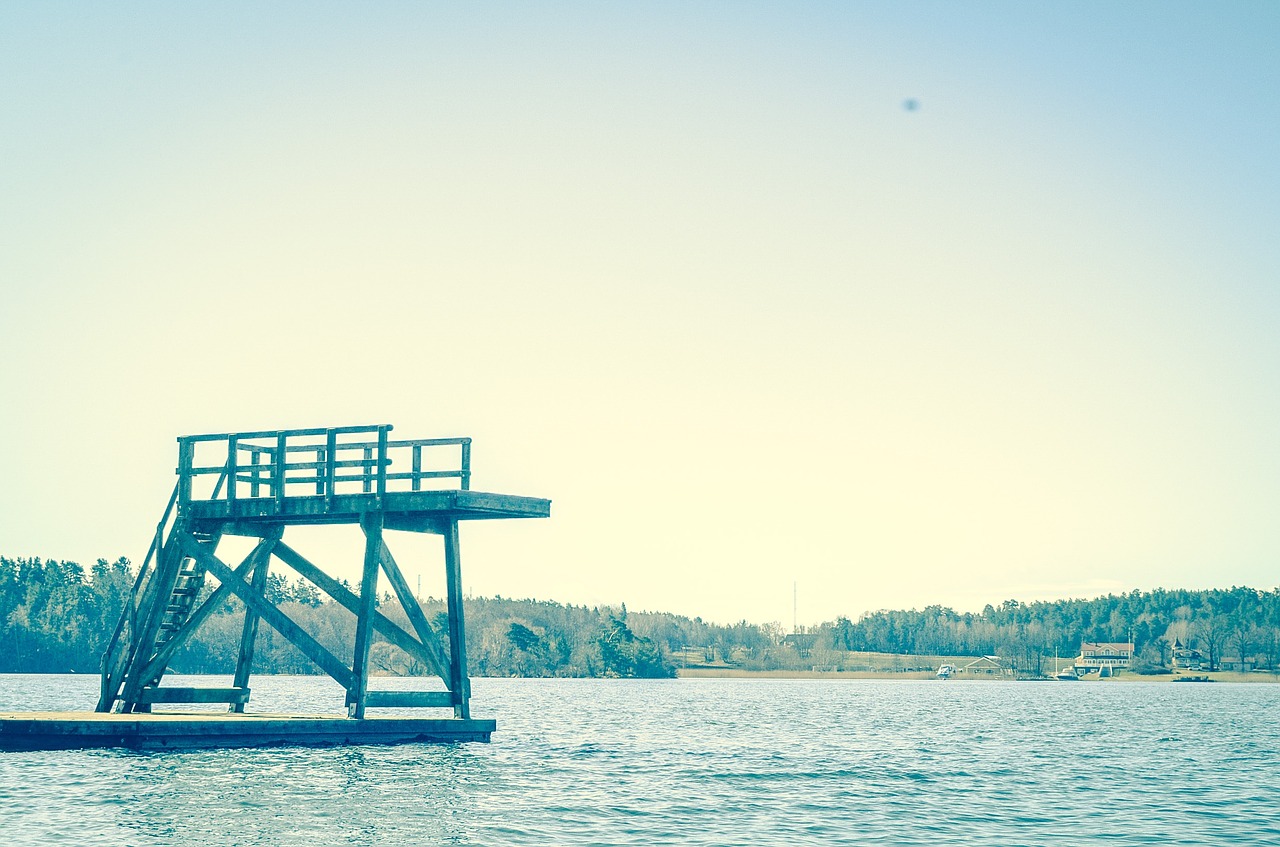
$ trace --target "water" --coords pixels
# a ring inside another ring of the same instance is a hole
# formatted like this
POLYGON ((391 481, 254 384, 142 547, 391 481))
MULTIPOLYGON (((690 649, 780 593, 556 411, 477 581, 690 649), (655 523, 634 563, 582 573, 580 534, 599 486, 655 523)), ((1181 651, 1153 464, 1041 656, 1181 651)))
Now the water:
MULTIPOLYGON (((79 751, 0 754, 0 839, 11 845, 427 845, 897 845, 1280 844, 1280 686, 902 681, 707 680, 648 681, 474 679, 475 715, 500 721, 492 744, 171 752, 79 751)), ((0 676, 0 709, 89 708, 97 679, 69 676, 0 676)), ((325 678, 255 677, 254 706, 263 711, 339 711, 342 691, 325 678)))

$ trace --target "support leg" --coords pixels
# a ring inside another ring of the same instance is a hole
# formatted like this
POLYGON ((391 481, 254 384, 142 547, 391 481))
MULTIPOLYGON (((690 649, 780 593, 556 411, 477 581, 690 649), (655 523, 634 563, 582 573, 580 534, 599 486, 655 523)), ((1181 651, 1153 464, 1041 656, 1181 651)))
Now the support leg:
MULTIPOLYGON (((233 686, 237 688, 247 688, 253 660, 260 617, 255 610, 246 606, 241 642, 234 678, 233 686)), ((270 547, 259 546, 255 551, 255 560, 251 581, 255 595, 264 597, 270 562, 270 547)), ((234 713, 242 713, 246 710, 244 701, 230 704, 230 711, 234 713)), ((277 529, 272 536, 277 541, 281 534, 277 529)))
POLYGON ((382 555, 382 542, 383 516, 381 512, 372 512, 363 516, 360 522, 366 536, 366 543, 360 595, 360 608, 356 629, 352 673, 352 683, 347 694, 348 715, 358 719, 364 717, 368 675, 368 658, 373 636, 373 625, 376 608, 376 597, 378 577, 382 555))
POLYGON ((469 720, 469 680, 467 672, 465 642, 465 630, 462 597, 458 524, 457 519, 449 519, 444 534, 451 669, 450 687, 454 700, 455 717, 469 720))

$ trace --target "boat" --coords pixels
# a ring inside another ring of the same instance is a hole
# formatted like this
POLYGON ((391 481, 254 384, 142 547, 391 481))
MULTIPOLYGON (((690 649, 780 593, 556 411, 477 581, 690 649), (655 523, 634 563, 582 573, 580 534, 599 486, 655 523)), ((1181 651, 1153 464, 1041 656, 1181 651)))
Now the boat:
POLYGON ((1055 656, 1054 660, 1055 666, 1055 673, 1053 678, 1060 681, 1079 681, 1080 678, 1073 664, 1069 664, 1066 668, 1059 668, 1059 658, 1055 651, 1055 656))
POLYGON ((940 679, 948 679, 957 672, 955 665, 945 663, 940 665, 936 673, 936 677, 940 679))

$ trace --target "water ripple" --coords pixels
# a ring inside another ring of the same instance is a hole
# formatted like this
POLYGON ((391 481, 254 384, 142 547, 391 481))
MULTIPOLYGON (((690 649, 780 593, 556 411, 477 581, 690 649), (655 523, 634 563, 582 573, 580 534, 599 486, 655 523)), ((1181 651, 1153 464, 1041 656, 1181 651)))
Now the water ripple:
MULTIPOLYGON (((603 681, 599 680, 474 680, 476 712, 500 720, 493 744, 162 752, 84 751, 0 754, 0 823, 7 843, 23 845, 175 845, 210 841, 222 845, 665 845, 930 845, 954 841, 979 845, 1280 844, 1280 711, 1273 686, 1045 685, 760 680, 603 681)), ((97 680, 68 677, 0 677, 0 704, 26 697, 46 708, 85 708, 97 680)), ((263 711, 314 710, 317 701, 342 705, 327 679, 255 678, 254 706, 263 711)))

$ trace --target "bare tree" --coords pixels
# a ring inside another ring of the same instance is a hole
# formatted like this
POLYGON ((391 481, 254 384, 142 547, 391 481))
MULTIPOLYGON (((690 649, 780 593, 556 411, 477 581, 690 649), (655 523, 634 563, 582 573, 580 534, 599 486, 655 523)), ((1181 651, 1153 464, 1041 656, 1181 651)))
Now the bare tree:
POLYGON ((1280 660, 1280 628, 1273 626, 1265 626, 1258 629, 1258 649, 1266 667, 1274 672, 1277 668, 1277 664, 1280 660))
POLYGON ((1236 616, 1227 640, 1229 646, 1235 653, 1241 665, 1240 669, 1244 671, 1244 664, 1249 658, 1253 651, 1257 632, 1255 625, 1241 616, 1236 616))
POLYGON ((1193 627, 1193 631, 1205 655, 1209 670, 1217 670, 1221 659, 1222 649, 1232 628, 1230 620, 1224 616, 1213 614, 1196 622, 1193 627))

